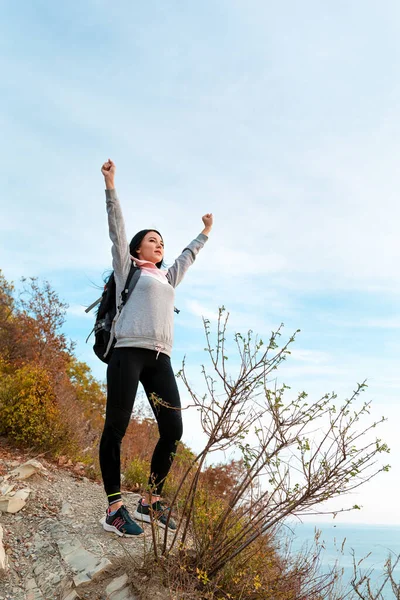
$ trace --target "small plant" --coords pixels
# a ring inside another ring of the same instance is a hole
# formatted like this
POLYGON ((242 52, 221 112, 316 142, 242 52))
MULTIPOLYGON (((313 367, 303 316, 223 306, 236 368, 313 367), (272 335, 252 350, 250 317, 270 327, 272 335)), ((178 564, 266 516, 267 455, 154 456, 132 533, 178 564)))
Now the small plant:
POLYGON ((147 485, 148 477, 149 465, 148 461, 136 457, 131 460, 124 472, 125 482, 130 487, 135 490, 139 490, 143 489, 147 485))

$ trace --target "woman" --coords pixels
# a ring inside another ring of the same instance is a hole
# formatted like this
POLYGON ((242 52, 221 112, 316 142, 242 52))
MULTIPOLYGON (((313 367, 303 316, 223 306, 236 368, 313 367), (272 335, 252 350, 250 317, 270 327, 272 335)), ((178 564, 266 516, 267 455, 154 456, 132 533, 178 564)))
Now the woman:
MULTIPOLYGON (((149 481, 151 491, 148 497, 140 500, 134 515, 136 519, 150 523, 150 511, 160 525, 165 527, 169 510, 160 502, 163 485, 172 463, 173 457, 182 434, 182 426, 180 398, 170 359, 173 337, 174 289, 181 281, 185 273, 208 238, 213 222, 212 214, 203 215, 204 230, 185 249, 168 270, 163 270, 164 244, 160 233, 154 230, 143 230, 136 234, 129 244, 126 237, 123 216, 114 186, 115 164, 109 159, 101 169, 105 179, 107 209, 117 298, 117 306, 130 269, 132 258, 140 269, 140 278, 116 322, 114 331, 116 342, 107 371, 107 396, 106 419, 100 445, 100 463, 104 485, 109 504, 103 524, 104 529, 120 535, 138 535, 144 532, 131 517, 121 498, 120 483, 120 446, 130 420, 139 381, 142 383, 157 421, 160 436, 152 457, 149 481)), ((170 517, 169 527, 175 530, 176 526, 170 517)))

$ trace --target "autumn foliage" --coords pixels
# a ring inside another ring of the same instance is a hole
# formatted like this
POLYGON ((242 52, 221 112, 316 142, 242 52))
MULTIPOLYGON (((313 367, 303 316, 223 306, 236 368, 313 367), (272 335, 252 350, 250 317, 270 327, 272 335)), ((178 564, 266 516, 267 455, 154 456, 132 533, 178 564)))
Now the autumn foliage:
POLYGON ((51 456, 65 453, 74 458, 79 457, 86 446, 94 446, 99 438, 105 401, 103 388, 91 375, 88 366, 78 361, 73 354, 73 344, 67 340, 62 330, 67 306, 59 298, 48 282, 41 284, 35 278, 23 280, 23 291, 16 297, 13 285, 8 283, 0 270, 0 432, 19 445, 46 452, 51 456))

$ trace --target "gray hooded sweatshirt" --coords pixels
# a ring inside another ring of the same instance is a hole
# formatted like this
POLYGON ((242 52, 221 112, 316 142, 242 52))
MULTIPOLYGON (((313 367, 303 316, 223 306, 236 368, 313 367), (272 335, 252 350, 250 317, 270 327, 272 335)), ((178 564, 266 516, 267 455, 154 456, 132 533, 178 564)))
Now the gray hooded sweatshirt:
MULTIPOLYGON (((149 275, 142 271, 134 289, 122 311, 116 315, 112 332, 116 338, 116 347, 137 347, 154 350, 170 356, 172 351, 173 337, 174 306, 175 288, 182 280, 187 270, 193 263, 197 254, 209 238, 201 232, 183 251, 168 270, 164 281, 149 275)), ((121 300, 121 294, 130 269, 132 258, 130 254, 121 207, 115 190, 106 190, 106 203, 109 227, 109 233, 112 244, 112 253, 114 274, 116 286, 116 301, 118 307, 121 300)))

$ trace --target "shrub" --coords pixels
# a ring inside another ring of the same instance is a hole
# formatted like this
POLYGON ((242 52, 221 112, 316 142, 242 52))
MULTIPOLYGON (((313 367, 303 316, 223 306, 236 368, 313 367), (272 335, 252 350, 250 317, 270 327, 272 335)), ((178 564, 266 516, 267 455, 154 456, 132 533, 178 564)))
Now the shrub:
POLYGON ((33 364, 27 364, 12 372, 3 364, 0 385, 0 432, 6 435, 16 443, 55 453, 71 444, 53 390, 51 378, 45 369, 33 364))
POLYGON ((211 337, 210 323, 205 319, 206 347, 212 367, 211 375, 202 364, 205 387, 204 393, 197 393, 188 381, 184 363, 179 374, 200 416, 202 427, 207 439, 204 447, 185 469, 169 506, 181 509, 177 528, 171 536, 165 531, 161 548, 154 542, 152 551, 162 570, 178 574, 184 567, 185 577, 190 574, 205 597, 227 597, 245 598, 249 600, 319 600, 323 598, 334 598, 337 572, 320 577, 314 569, 315 562, 312 555, 302 563, 279 560, 264 542, 289 515, 313 514, 314 507, 328 499, 341 497, 362 485, 378 473, 387 471, 390 466, 377 464, 377 458, 390 450, 380 439, 371 439, 372 430, 386 419, 368 423, 363 422, 369 413, 370 402, 359 403, 360 396, 367 386, 359 383, 352 395, 339 404, 334 393, 310 401, 304 391, 293 395, 285 384, 269 386, 269 381, 276 378, 275 371, 290 353, 289 348, 295 335, 279 348, 280 328, 272 333, 267 345, 250 331, 246 336, 236 332, 234 339, 240 357, 234 363, 235 376, 227 372, 227 316, 223 306, 220 310, 214 344, 211 337), (227 466, 226 472, 215 472, 215 468, 203 470, 213 452, 227 452, 234 449, 241 451, 241 460, 227 466), (219 506, 214 495, 204 492, 203 483, 208 483, 218 494, 219 506), (230 485, 229 493, 223 494, 227 478, 230 485), (176 549, 182 558, 177 564, 176 549), (253 567, 258 560, 259 568, 254 572, 253 567))
POLYGON ((124 472, 125 483, 134 489, 139 490, 145 487, 147 483, 149 476, 149 461, 136 457, 131 461, 127 467, 124 472))

